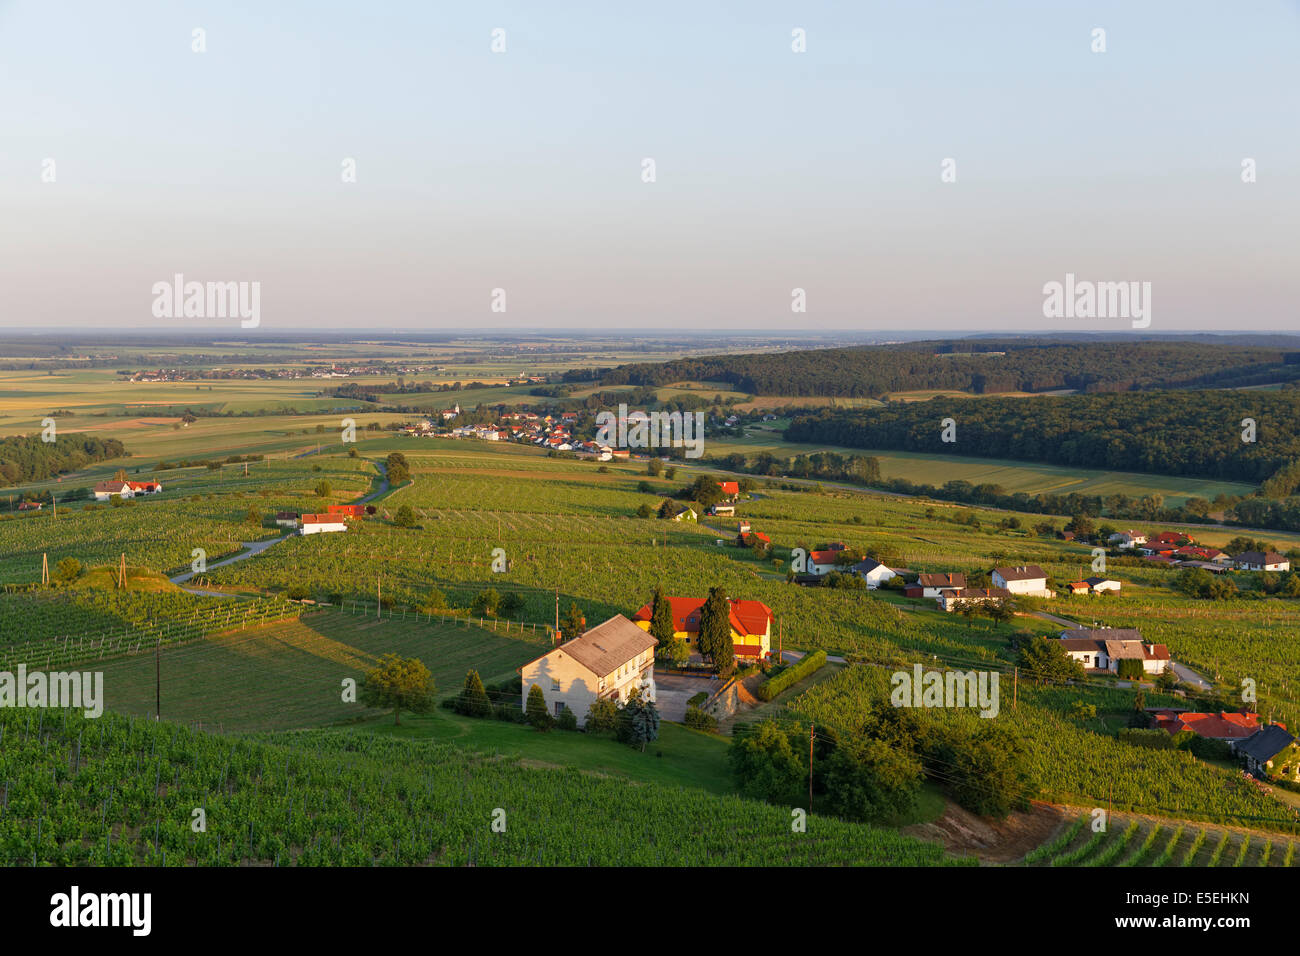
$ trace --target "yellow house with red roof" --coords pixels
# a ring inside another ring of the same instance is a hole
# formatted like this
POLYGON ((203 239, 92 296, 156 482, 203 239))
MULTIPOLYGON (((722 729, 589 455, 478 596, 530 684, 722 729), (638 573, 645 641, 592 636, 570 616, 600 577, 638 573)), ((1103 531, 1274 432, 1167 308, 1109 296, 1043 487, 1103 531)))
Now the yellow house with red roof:
MULTIPOLYGON (((730 621, 734 650, 736 658, 757 660, 770 655, 771 633, 774 614, 765 603, 754 600, 728 599, 730 607, 730 621)), ((668 597, 674 625, 674 639, 684 640, 693 648, 697 647, 701 611, 705 603, 705 598, 668 597)), ((632 617, 632 621, 647 632, 651 629, 652 603, 646 603, 632 617)))

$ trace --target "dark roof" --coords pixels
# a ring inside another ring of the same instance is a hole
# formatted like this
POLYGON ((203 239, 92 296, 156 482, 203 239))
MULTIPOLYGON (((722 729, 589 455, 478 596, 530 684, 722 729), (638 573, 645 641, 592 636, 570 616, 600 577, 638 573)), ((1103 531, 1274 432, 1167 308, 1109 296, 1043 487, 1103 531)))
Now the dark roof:
POLYGON ((1045 579, 1047 576, 1043 569, 1037 565, 995 568, 995 572, 999 574, 1005 581, 1031 580, 1040 578, 1045 579))
POLYGON ((1236 746, 1236 753, 1244 753, 1260 762, 1267 762, 1293 743, 1297 739, 1280 726, 1273 724, 1261 729, 1236 746))
POLYGON ((1285 556, 1276 552, 1269 552, 1265 553, 1256 551, 1248 551, 1238 555, 1235 560, 1239 563, 1267 565, 1268 564, 1277 564, 1287 562, 1285 556))
POLYGON ((919 575, 918 582, 922 587, 963 588, 967 585, 964 573, 956 573, 923 573, 919 575))
POLYGON ((1140 630, 1129 628, 1070 628, 1062 631, 1060 635, 1061 639, 1084 639, 1096 641, 1119 640, 1143 640, 1140 630))

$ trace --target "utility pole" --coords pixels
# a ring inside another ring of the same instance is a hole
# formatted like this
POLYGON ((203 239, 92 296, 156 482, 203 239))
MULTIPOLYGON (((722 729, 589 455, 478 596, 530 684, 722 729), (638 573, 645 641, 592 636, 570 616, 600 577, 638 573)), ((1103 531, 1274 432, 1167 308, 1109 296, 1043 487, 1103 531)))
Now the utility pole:
POLYGON ((49 584, 48 562, 48 554, 43 552, 42 561, 42 585, 44 586, 49 584))
POLYGON ((560 641, 559 616, 559 591, 558 586, 555 589, 555 638, 557 645, 560 641))
POLYGON ((783 662, 783 620, 779 624, 778 653, 778 663, 783 662))
POLYGON ((156 669, 156 701, 155 720, 160 720, 160 662, 161 636, 159 635, 156 647, 155 661, 156 669))
POLYGON ((811 812, 813 804, 813 770, 814 748, 815 724, 810 722, 809 778, 809 811, 811 812))
POLYGON ((51 499, 53 510, 53 517, 57 519, 57 499, 53 490, 51 490, 51 499))
POLYGON ((125 588, 126 586, 126 571, 125 556, 123 552, 120 558, 118 587, 125 588))
POLYGON ((1018 666, 1015 666, 1013 673, 1013 710, 1017 709, 1018 701, 1018 666))

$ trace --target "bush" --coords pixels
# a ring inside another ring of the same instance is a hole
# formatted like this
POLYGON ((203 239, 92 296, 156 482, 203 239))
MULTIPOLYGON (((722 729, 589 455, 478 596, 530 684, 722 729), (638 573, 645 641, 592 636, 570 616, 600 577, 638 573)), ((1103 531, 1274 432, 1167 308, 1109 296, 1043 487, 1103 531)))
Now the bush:
POLYGON ((287 598, 294 600, 303 600, 309 598, 311 594, 310 590, 305 584, 294 584, 287 589, 287 598))
POLYGON ((693 704, 688 704, 684 721, 685 726, 698 730, 711 731, 716 731, 718 727, 718 721, 714 716, 700 709, 693 704))
POLYGON ((780 670, 761 684, 756 691, 756 696, 763 701, 769 701, 782 692, 812 674, 825 665, 827 657, 825 651, 820 649, 806 655, 797 662, 780 670))
POLYGON ((575 713, 570 709, 566 707, 558 716, 556 724, 558 729, 568 731, 576 731, 578 727, 577 719, 575 713))

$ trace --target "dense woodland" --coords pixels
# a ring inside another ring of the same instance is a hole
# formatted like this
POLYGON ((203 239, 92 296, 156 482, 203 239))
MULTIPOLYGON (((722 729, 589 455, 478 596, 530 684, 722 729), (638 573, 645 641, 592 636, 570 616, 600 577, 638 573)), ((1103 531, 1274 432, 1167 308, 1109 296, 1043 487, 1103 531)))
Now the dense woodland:
POLYGON ((78 434, 70 436, 59 436, 55 441, 45 442, 38 436, 18 436, 0 439, 0 475, 9 486, 20 482, 45 480, 58 474, 79 469, 90 463, 123 456, 126 452, 123 443, 116 439, 101 439, 78 434))
MULTIPOLYGON (((1144 341, 1077 344, 1032 344, 983 340, 848 348, 688 358, 667 362, 623 365, 598 374, 603 385, 661 386, 682 381, 726 382, 737 390, 757 395, 861 397, 879 398, 891 392, 936 389, 969 391, 978 394, 1018 391, 1036 392, 1071 389, 1086 393, 1165 388, 1235 387, 1293 381, 1300 378, 1298 355, 1279 347, 1252 347, 1144 341)), ((573 370, 570 377, 591 379, 591 370, 573 370)))
POLYGON ((870 449, 890 449, 1032 461, 1096 469, 1146 472, 1257 483, 1268 479, 1300 457, 1300 435, 1296 430, 1300 390, 1271 392, 1195 391, 1129 393, 1025 399, 939 399, 860 410, 822 409, 795 417, 785 434, 787 440, 870 449), (1251 417, 1258 424, 1255 442, 1243 441, 1242 420, 1251 417), (955 420, 955 442, 942 441, 943 419, 955 420))

